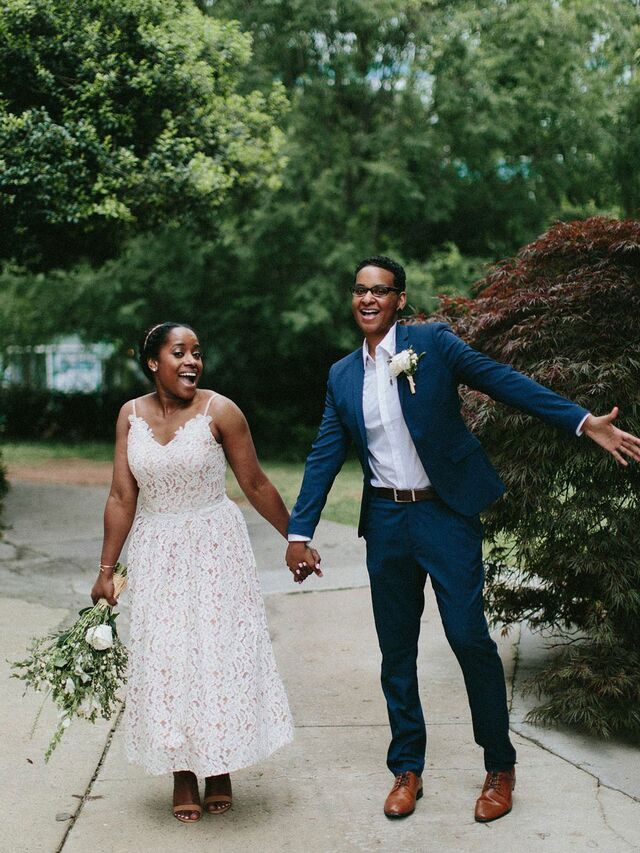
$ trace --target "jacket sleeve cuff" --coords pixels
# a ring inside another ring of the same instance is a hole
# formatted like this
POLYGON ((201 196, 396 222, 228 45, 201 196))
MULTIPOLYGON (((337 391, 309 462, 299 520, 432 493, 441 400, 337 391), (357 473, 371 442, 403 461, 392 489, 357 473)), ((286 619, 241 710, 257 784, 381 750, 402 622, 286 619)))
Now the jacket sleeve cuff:
POLYGON ((583 426, 586 420, 590 415, 592 413, 587 413, 582 419, 578 425, 576 429, 576 435, 578 436, 582 436, 583 432, 583 426))
POLYGON ((310 543, 310 537, 299 534, 291 533, 287 537, 289 542, 305 542, 310 543))

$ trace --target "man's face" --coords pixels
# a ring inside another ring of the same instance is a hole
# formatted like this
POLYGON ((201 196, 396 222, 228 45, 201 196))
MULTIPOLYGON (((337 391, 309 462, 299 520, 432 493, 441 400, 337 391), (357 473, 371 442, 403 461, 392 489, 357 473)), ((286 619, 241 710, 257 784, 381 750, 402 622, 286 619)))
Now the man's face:
MULTIPOLYGON (((398 311, 405 307, 406 299, 406 293, 390 292, 386 297, 376 297, 368 290, 363 296, 352 295, 352 312, 358 326, 366 337, 381 341, 396 321, 398 311)), ((386 269, 374 266, 367 266, 359 270, 355 279, 355 284, 368 288, 378 285, 390 287, 395 286, 393 273, 386 269)))

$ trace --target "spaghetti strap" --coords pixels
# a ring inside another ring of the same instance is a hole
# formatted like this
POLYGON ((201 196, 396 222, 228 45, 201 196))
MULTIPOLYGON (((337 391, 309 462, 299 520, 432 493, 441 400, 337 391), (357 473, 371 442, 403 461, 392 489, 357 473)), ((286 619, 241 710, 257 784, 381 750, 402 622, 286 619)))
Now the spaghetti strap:
POLYGON ((203 414, 205 417, 208 413, 209 407, 212 401, 217 395, 215 392, 210 396, 204 411, 203 414))
POLYGON ((132 401, 133 416, 136 417, 137 417, 136 408, 136 401, 134 398, 132 401))

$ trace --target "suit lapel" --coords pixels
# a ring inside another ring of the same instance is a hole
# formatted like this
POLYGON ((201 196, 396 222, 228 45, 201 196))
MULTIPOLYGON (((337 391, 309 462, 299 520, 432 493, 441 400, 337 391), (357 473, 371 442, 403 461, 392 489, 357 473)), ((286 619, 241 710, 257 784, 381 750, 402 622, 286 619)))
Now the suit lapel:
MULTIPOLYGON (((397 379, 397 383, 400 402, 405 418, 405 422, 407 419, 407 404, 411 396, 407 377, 402 373, 397 379)), ((408 328, 407 326, 398 324, 396 327, 396 354, 410 347, 408 328)))
POLYGON ((362 353, 361 349, 356 355, 353 365, 352 374, 353 398, 353 404, 363 449, 367 449, 366 433, 364 419, 363 406, 364 367, 362 353))

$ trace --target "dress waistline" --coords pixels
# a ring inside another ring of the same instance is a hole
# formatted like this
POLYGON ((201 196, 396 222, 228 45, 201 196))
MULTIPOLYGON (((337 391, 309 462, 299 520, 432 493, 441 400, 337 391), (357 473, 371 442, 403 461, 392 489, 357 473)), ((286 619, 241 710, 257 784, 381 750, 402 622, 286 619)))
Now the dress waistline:
POLYGON ((139 507, 138 512, 139 516, 154 518, 177 518, 186 519, 194 517, 205 517, 209 515, 213 512, 227 499, 227 495, 223 494, 218 500, 212 503, 177 512, 158 510, 152 510, 144 506, 139 507))

